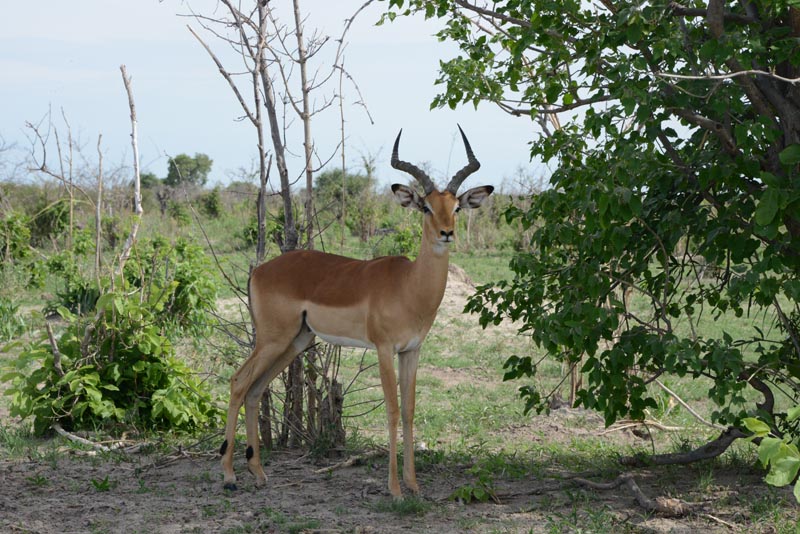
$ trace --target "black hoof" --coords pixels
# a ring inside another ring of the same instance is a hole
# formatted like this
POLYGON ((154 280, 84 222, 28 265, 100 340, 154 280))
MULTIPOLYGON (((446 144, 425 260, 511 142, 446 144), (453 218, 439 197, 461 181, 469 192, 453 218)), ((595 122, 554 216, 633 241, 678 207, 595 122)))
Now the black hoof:
POLYGON ((224 490, 232 491, 236 491, 237 489, 237 487, 235 483, 225 483, 223 487, 224 490))

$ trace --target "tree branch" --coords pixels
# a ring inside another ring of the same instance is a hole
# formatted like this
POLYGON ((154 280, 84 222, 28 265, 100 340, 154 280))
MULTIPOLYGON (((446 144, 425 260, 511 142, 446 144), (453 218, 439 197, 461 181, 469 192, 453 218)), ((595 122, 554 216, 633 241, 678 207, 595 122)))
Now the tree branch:
POLYGON ((123 63, 120 68, 125 88, 127 93, 130 112, 131 126, 131 140, 133 152, 134 184, 134 218, 129 236, 126 240, 122 250, 117 268, 117 275, 121 274, 135 242, 143 213, 141 193, 140 186, 141 188, 137 126, 137 122, 135 106, 131 84, 131 80, 127 72, 126 66, 123 63))

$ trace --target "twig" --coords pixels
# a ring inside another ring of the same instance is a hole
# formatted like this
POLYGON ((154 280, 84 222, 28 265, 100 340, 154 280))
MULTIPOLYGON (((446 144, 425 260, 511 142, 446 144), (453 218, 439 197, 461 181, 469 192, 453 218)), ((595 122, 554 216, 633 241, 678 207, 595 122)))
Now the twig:
POLYGON ((662 383, 659 379, 654 379, 654 382, 673 398, 693 416, 705 425, 718 430, 724 431, 726 427, 707 421, 693 409, 673 391, 662 383))
POLYGON ((579 478, 572 479, 573 482, 579 485, 593 489, 600 490, 608 490, 615 489, 625 484, 633 494, 637 503, 649 513, 656 513, 672 517, 681 517, 693 512, 701 505, 696 503, 689 503, 679 499, 663 497, 658 497, 651 499, 642 492, 631 473, 623 473, 617 477, 614 481, 606 483, 601 483, 579 478))
POLYGON ((733 530, 737 529, 736 525, 725 521, 710 514, 703 513, 699 514, 699 516, 706 518, 719 523, 733 530))
POLYGON ((64 430, 59 423, 55 423, 51 426, 58 434, 74 442, 84 445, 88 446, 96 450, 107 452, 113 450, 109 447, 104 445, 98 444, 86 439, 73 434, 64 430))
POLYGON ((624 421, 619 421, 599 434, 601 436, 612 432, 624 430, 641 426, 652 427, 664 431, 680 431, 685 429, 682 427, 665 425, 657 421, 645 420, 638 421, 634 420, 622 420, 624 421))
POLYGON ((314 471, 314 474, 324 474, 343 468, 350 467, 359 463, 367 461, 379 456, 388 453, 385 449, 380 448, 360 455, 353 456, 344 461, 314 471))
POLYGON ((134 184, 134 217, 129 236, 125 242, 122 250, 117 268, 117 275, 122 274, 124 266, 129 256, 137 235, 143 213, 141 193, 141 181, 140 176, 138 143, 137 122, 135 106, 131 84, 131 79, 127 72, 126 66, 123 63, 120 68, 129 103, 131 126, 131 138, 133 154, 134 184))
POLYGON ((63 377, 65 374, 62 367, 61 362, 62 356, 56 342, 51 326, 49 322, 45 322, 46 329, 53 354, 53 364, 54 368, 60 377, 63 377))

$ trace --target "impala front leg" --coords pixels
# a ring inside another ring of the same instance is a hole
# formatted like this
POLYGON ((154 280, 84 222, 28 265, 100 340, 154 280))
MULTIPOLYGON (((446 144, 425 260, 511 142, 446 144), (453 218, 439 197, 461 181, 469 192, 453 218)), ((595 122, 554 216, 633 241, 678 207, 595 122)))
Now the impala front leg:
POLYGON ((388 487, 392 495, 397 499, 402 497, 398 476, 397 459, 397 429, 399 418, 399 414, 397 394, 397 381, 393 364, 394 355, 393 348, 377 347, 381 382, 383 390, 387 415, 387 423, 389 438, 389 478, 388 487))
POLYGON ((415 467, 413 426, 415 407, 415 391, 416 375, 419 358, 419 348, 399 354, 399 378, 400 386, 404 450, 403 478, 406 485, 415 495, 420 491, 416 480, 415 467))

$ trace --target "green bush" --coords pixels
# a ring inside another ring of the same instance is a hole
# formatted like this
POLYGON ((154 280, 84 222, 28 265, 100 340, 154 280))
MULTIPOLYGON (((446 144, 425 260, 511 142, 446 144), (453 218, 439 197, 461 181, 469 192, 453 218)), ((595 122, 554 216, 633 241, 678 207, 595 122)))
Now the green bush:
POLYGON ((188 207, 183 203, 176 201, 170 201, 168 205, 168 212, 171 218, 181 226, 187 225, 191 223, 191 216, 188 207))
POLYGON ((31 238, 30 223, 30 219, 23 214, 11 212, 2 219, 0 219, 0 258, 5 262, 12 262, 21 260, 30 256, 30 244, 31 238))
POLYGON ((30 225, 30 233, 31 243, 35 246, 41 246, 46 243, 52 238, 60 235, 66 232, 69 222, 69 203, 67 199, 60 199, 52 203, 41 205, 37 213, 31 218, 30 225))
POLYGON ((61 316, 70 324, 57 341, 60 362, 55 356, 54 350, 45 335, 25 349, 2 380, 12 382, 7 394, 12 395, 11 414, 25 419, 32 418, 35 433, 40 436, 56 423, 69 430, 102 428, 111 430, 120 425, 159 429, 190 431, 220 422, 220 414, 204 384, 182 363, 176 359, 173 344, 159 326, 159 318, 167 312, 169 293, 152 293, 148 299, 141 289, 134 292, 122 291, 106 293, 97 302, 98 313, 91 319, 75 316, 62 307, 61 316))
POLYGON ((210 314, 215 310, 217 294, 217 276, 202 247, 180 238, 173 244, 161 237, 156 237, 138 245, 136 254, 126 263, 124 271, 126 281, 135 287, 142 288, 148 298, 152 294, 165 296, 164 312, 157 317, 160 325, 168 329, 198 334, 206 331, 210 324, 210 314))
POLYGON ((421 237, 421 229, 417 226, 402 225, 396 229, 385 230, 382 236, 373 248, 374 256, 408 255, 417 250, 421 237))
MULTIPOLYGON (((95 281, 88 278, 83 274, 79 259, 70 250, 53 255, 43 262, 36 264, 32 269, 32 280, 37 280, 41 283, 46 275, 56 276, 60 284, 56 292, 56 298, 48 302, 43 310, 46 315, 51 315, 57 312, 59 307, 63 307, 72 313, 81 314, 86 314, 94 310, 100 291, 95 281)), ((89 249, 79 246, 73 247, 85 254, 89 249)), ((75 242, 81 244, 80 239, 75 242)))
POLYGON ((26 323, 18 313, 19 307, 13 301, 6 297, 0 297, 0 342, 10 341, 25 332, 26 323))
POLYGON ((215 187, 213 190, 200 197, 200 202, 203 213, 207 216, 214 219, 219 218, 223 210, 219 187, 215 187))
MULTIPOLYGON (((258 237, 258 222, 256 217, 253 217, 248 224, 236 233, 235 236, 243 241, 243 249, 253 248, 257 245, 258 237)), ((280 243, 282 239, 283 231, 283 226, 278 219, 269 217, 266 221, 265 233, 267 242, 280 243)), ((283 211, 281 210, 279 217, 283 218, 283 211)))

